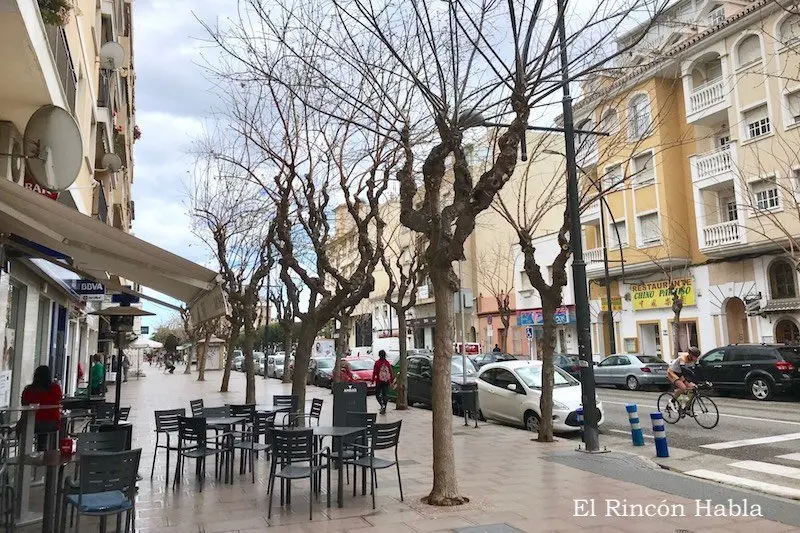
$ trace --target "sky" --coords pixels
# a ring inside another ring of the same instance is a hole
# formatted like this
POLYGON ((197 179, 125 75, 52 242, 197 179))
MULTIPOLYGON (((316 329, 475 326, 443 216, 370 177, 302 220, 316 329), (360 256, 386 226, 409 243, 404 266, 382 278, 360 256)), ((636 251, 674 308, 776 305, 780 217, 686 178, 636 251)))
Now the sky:
MULTIPOLYGON (((137 0, 133 5, 134 66, 136 73, 136 122, 143 134, 134 146, 134 174, 133 193, 136 209, 132 232, 138 237, 188 259, 215 269, 210 253, 203 243, 192 234, 185 199, 185 184, 193 164, 192 141, 202 134, 205 119, 213 109, 215 96, 203 70, 204 31, 197 19, 210 20, 225 16, 225 11, 235 8, 236 1, 228 0, 137 0)), ((145 301, 144 308, 158 315, 143 319, 143 325, 149 325, 151 335, 155 326, 177 315, 176 311, 145 301)), ((177 304, 174 300, 149 290, 144 292, 177 304)))

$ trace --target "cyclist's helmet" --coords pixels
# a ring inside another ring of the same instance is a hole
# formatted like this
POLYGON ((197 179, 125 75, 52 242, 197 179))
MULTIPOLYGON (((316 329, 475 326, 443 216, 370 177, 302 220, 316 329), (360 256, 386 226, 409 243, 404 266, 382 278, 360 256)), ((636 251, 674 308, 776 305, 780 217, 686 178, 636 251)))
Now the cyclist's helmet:
POLYGON ((699 348, 692 346, 688 348, 688 353, 691 357, 696 358, 698 358, 701 354, 699 348))

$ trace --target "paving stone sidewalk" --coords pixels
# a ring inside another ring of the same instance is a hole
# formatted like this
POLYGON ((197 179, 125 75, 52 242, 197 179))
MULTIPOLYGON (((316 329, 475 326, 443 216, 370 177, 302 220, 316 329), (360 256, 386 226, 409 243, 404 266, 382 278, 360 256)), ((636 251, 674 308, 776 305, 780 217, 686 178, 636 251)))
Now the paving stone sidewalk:
MULTIPOLYGON (((244 374, 233 372, 230 393, 218 393, 222 373, 208 372, 206 382, 196 382, 197 374, 183 375, 181 367, 171 376, 145 364, 146 377, 123 384, 123 405, 133 406, 129 420, 134 424, 134 445, 142 448, 141 482, 137 504, 137 531, 167 533, 218 533, 233 532, 316 533, 333 532, 378 533, 446 531, 473 533, 554 532, 588 531, 597 532, 715 532, 756 531, 760 533, 799 531, 798 527, 753 517, 695 516, 695 495, 681 497, 566 465, 551 458, 571 453, 575 443, 564 440, 544 445, 531 440, 532 434, 519 429, 486 423, 477 429, 463 426, 463 420, 453 419, 454 440, 461 491, 472 499, 468 505, 451 508, 433 508, 419 503, 431 487, 431 412, 420 408, 397 413, 391 404, 385 421, 403 419, 400 454, 405 502, 401 502, 393 469, 378 473, 377 509, 373 511, 369 495, 352 497, 351 487, 345 484, 345 507, 335 508, 326 509, 324 496, 314 507, 314 520, 308 520, 308 484, 304 481, 294 483, 292 508, 280 509, 276 493, 272 520, 268 523, 266 485, 268 465, 263 456, 257 462, 255 484, 248 475, 238 476, 238 465, 232 486, 214 480, 212 462, 202 494, 194 482, 192 464, 185 469, 185 480, 178 490, 165 487, 165 463, 162 455, 158 458, 152 483, 149 477, 155 439, 153 410, 189 407, 189 400, 203 398, 207 407, 244 401, 244 374), (606 516, 606 499, 629 504, 667 504, 672 508, 683 506, 686 516, 649 517, 645 516, 606 516), (576 499, 595 501, 595 516, 576 516, 576 499)), ((257 403, 270 404, 272 395, 288 393, 290 387, 272 379, 257 378, 257 403)), ((323 424, 331 422, 332 396, 328 390, 309 387, 309 397, 324 398, 323 424)), ((663 475, 659 469, 643 470, 643 477, 663 475)), ((372 396, 368 399, 369 409, 377 412, 377 404, 372 396)), ((34 526, 21 529, 24 533, 38 531, 34 526)), ((95 524, 82 530, 97 531, 95 524)), ((334 489, 336 472, 331 474, 334 489)))

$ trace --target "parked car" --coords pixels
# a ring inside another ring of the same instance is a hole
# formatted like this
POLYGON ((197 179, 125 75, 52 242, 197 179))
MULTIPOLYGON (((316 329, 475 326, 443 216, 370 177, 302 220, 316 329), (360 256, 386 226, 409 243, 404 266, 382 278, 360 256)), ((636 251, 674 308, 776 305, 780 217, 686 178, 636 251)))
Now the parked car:
MULTIPOLYGON (((484 418, 524 427, 531 431, 538 431, 541 414, 539 405, 541 393, 542 375, 542 361, 505 361, 486 365, 480 370, 477 381, 480 411, 484 418)), ((553 430, 561 432, 574 431, 579 429, 577 410, 582 405, 581 386, 580 382, 559 368, 555 368, 553 402, 553 430)), ((602 404, 598 399, 597 406, 600 412, 600 424, 604 423, 604 413, 602 404)))
POLYGON ((244 363, 245 359, 244 355, 239 354, 241 355, 235 355, 233 360, 232 363, 232 368, 237 371, 244 371, 244 363))
POLYGON ((315 360, 314 368, 315 368, 312 378, 313 384, 319 387, 331 388, 332 376, 335 363, 335 358, 319 358, 315 360))
MULTIPOLYGON (((409 406, 415 403, 431 406, 431 387, 433 355, 428 353, 423 355, 408 356, 408 383, 407 394, 409 406)), ((451 386, 454 393, 459 392, 465 379, 468 384, 475 383, 476 370, 470 358, 466 358, 466 373, 462 364, 462 357, 459 353, 451 356, 451 386)), ((461 399, 459 395, 453 394, 453 413, 461 413, 461 399)), ((390 389, 388 397, 392 400, 396 400, 396 389, 390 389)), ((399 371, 399 361, 393 365, 395 376, 399 371)))
POLYGON ((602 360, 594 369, 595 381, 597 385, 611 385, 620 388, 625 387, 630 390, 637 390, 644 386, 656 386, 666 390, 669 386, 667 375, 668 364, 656 356, 637 354, 620 354, 609 356, 602 360))
POLYGON ((800 347, 771 344, 737 344, 715 349, 701 356, 695 368, 700 378, 712 382, 717 391, 744 391, 756 400, 769 400, 777 393, 800 387, 800 347))
POLYGON ((578 380, 582 379, 581 378, 580 356, 576 354, 554 354, 554 364, 578 380))
POLYGON ((509 354, 494 352, 489 353, 478 354, 470 357, 477 370, 483 366, 490 363, 505 361, 513 361, 517 358, 509 354))
MULTIPOLYGON (((277 355, 277 354, 271 358, 271 362, 268 362, 267 369, 267 376, 270 377, 281 379, 283 378, 285 364, 287 359, 285 355, 277 355)), ((289 366, 293 363, 294 358, 289 355, 289 366)))
POLYGON ((368 392, 374 391, 375 387, 375 383, 372 380, 373 371, 375 360, 368 357, 355 357, 351 356, 343 359, 347 362, 354 379, 354 382, 359 382, 366 383, 368 392))
POLYGON ((264 376, 264 374, 266 363, 266 356, 264 352, 254 351, 253 354, 253 360, 254 370, 255 374, 264 376))

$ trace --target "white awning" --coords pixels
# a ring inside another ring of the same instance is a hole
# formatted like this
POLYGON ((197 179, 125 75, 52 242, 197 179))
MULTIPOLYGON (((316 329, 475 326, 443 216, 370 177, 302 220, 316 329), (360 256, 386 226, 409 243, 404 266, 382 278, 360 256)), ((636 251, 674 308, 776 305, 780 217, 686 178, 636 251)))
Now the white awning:
MULTIPOLYGON (((71 257, 71 266, 87 273, 102 282, 117 276, 130 280, 186 303, 190 307, 202 300, 201 306, 218 293, 217 273, 90 217, 9 181, 0 180, 0 234, 13 234, 71 257)), ((221 309, 204 309, 203 319, 224 313, 224 300, 221 309)))

